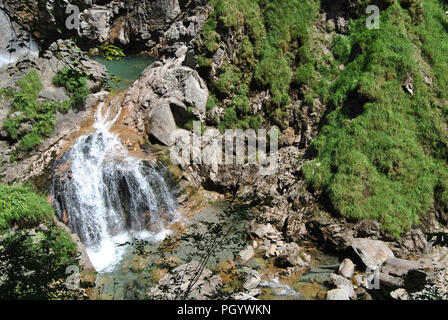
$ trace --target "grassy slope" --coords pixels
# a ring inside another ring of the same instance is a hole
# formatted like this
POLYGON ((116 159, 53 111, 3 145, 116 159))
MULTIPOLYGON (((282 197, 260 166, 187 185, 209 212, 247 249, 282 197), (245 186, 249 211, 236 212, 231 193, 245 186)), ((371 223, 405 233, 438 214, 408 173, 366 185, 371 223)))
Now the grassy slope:
POLYGON ((385 229, 397 236, 412 226, 435 202, 444 207, 448 206, 447 187, 448 182, 446 116, 448 44, 447 23, 441 1, 429 0, 425 2, 423 17, 414 16, 412 10, 406 10, 396 3, 381 12, 381 26, 379 30, 367 30, 364 25, 365 18, 353 21, 348 38, 344 39, 350 48, 351 58, 339 55, 347 66, 331 87, 328 104, 334 108, 328 115, 319 137, 313 141, 312 146, 317 152, 317 159, 304 168, 305 177, 312 186, 327 193, 335 209, 343 215, 351 219, 372 218, 382 222, 385 229), (428 86, 423 80, 424 65, 419 58, 419 47, 432 68, 434 85, 428 86), (413 77, 414 96, 402 89, 408 77, 413 77))
POLYGON ((382 222, 384 229, 397 236, 419 221, 419 217, 436 205, 446 208, 448 204, 448 185, 446 116, 448 109, 448 24, 445 14, 447 3, 440 0, 428 0, 423 2, 416 0, 383 0, 374 2, 381 7, 381 24, 379 30, 368 30, 365 25, 367 17, 362 13, 371 1, 357 0, 345 0, 352 18, 348 36, 338 35, 333 38, 332 58, 317 50, 313 31, 321 5, 320 1, 278 0, 237 1, 212 0, 215 8, 203 32, 205 53, 199 60, 201 67, 207 68, 222 39, 229 33, 241 38, 242 45, 236 58, 218 70, 216 81, 209 86, 213 94, 209 103, 209 109, 215 105, 223 106, 227 111, 219 128, 240 127, 245 128, 273 124, 287 126, 290 97, 298 89, 305 104, 312 107, 317 99, 327 106, 328 112, 322 123, 322 130, 311 146, 316 152, 317 158, 303 168, 305 178, 311 187, 326 193, 336 211, 352 220, 371 218, 382 222), (273 100, 264 106, 264 119, 256 118, 247 113, 251 92, 268 88, 273 100), (411 78, 414 94, 409 94, 404 88, 404 83, 411 78), (432 86, 425 83, 425 75, 433 80, 432 86), (342 71, 338 68, 342 63, 345 67, 342 71))

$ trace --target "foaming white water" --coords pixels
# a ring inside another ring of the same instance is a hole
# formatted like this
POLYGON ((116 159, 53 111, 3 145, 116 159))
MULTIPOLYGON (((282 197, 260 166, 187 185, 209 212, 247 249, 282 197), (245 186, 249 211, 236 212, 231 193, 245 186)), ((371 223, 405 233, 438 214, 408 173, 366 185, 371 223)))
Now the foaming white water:
POLYGON ((61 196, 62 207, 69 220, 69 226, 78 234, 85 245, 90 259, 97 271, 102 272, 111 271, 121 260, 125 251, 123 244, 135 238, 157 242, 163 240, 169 232, 165 228, 166 224, 176 219, 176 205, 174 199, 164 179, 158 170, 151 165, 129 155, 127 150, 122 144, 118 136, 109 131, 118 118, 121 110, 113 114, 112 108, 103 103, 98 106, 93 127, 97 132, 79 138, 69 153, 69 159, 71 166, 71 184, 66 188, 61 196))

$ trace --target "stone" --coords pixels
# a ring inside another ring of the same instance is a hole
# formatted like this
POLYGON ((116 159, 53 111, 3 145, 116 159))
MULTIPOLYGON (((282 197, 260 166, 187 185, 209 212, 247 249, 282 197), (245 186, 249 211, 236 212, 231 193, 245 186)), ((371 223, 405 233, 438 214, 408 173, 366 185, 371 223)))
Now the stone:
POLYGON ((265 255, 268 258, 275 257, 277 254, 277 247, 274 243, 273 245, 270 245, 267 249, 265 255))
POLYGON ((341 264, 339 268, 339 273, 343 276, 348 279, 350 279, 353 277, 354 273, 355 266, 353 263, 350 259, 344 259, 341 264))
POLYGON ((301 269, 306 269, 309 265, 311 261, 311 256, 304 252, 302 248, 295 243, 287 243, 282 247, 278 248, 279 254, 275 261, 276 265, 282 267, 298 267, 301 269))
POLYGON ((350 300, 348 293, 344 290, 340 289, 335 289, 328 291, 326 296, 326 300, 350 300))
POLYGON ((247 246, 246 248, 238 253, 238 257, 240 261, 244 264, 246 263, 253 258, 255 254, 254 249, 252 246, 247 246))
MULTIPOLYGON (((155 114, 159 119, 156 125, 157 131, 157 139, 159 143, 169 146, 172 142, 168 134, 172 134, 177 128, 177 126, 181 127, 191 120, 204 121, 206 105, 208 98, 208 90, 205 84, 196 71, 188 67, 182 65, 185 56, 175 59, 169 59, 163 62, 159 61, 154 63, 144 71, 140 77, 124 94, 123 108, 129 110, 122 121, 128 126, 134 125, 138 131, 143 131, 153 119, 155 114)), ((151 128, 146 128, 146 132, 150 133, 151 128)))
POLYGON ((365 238, 355 238, 352 242, 352 248, 358 255, 366 266, 368 268, 372 270, 376 270, 389 258, 395 257, 393 253, 390 249, 387 244, 379 240, 373 240, 365 238))
POLYGON ((149 136, 161 143, 167 146, 171 146, 174 142, 171 137, 173 133, 177 130, 176 124, 170 108, 168 105, 162 105, 156 109, 151 112, 149 116, 149 122, 146 129, 149 136))
POLYGON ((243 287, 244 289, 249 291, 258 287, 261 282, 261 277, 257 271, 249 268, 244 268, 242 272, 243 283, 243 287))
POLYGON ((249 233, 260 239, 264 239, 275 240, 280 238, 280 233, 270 224, 259 224, 255 222, 252 222, 251 227, 250 225, 249 233))
POLYGON ((357 297, 352 284, 351 281, 339 275, 333 273, 329 276, 335 286, 339 289, 344 290, 348 296, 352 299, 356 299, 356 297, 357 297))
MULTIPOLYGON (((194 279, 196 272, 200 267, 200 262, 194 261, 189 263, 181 265, 168 273, 159 281, 157 286, 153 288, 149 291, 148 296, 150 299, 161 300, 181 299, 194 279)), ((210 270, 205 268, 202 272, 199 278, 193 286, 187 296, 187 299, 200 300, 204 300, 213 298, 217 294, 218 290, 222 285, 222 280, 218 275, 214 275, 210 270)))
POLYGON ((409 299, 409 295, 404 288, 400 288, 394 291, 390 292, 390 295, 393 299, 398 300, 407 300, 409 299))

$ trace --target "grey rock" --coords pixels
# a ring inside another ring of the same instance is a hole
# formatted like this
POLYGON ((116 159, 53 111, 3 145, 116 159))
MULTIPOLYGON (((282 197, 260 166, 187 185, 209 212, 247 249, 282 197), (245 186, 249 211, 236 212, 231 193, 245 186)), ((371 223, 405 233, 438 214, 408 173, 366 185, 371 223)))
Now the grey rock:
POLYGON ((277 266, 286 267, 297 267, 301 269, 307 269, 311 261, 311 257, 299 246, 295 243, 288 243, 278 249, 279 255, 275 261, 277 266))
POLYGON ((355 266, 351 260, 349 259, 344 259, 341 264, 339 268, 339 273, 346 278, 350 279, 353 277, 354 273, 355 266))
POLYGON ((328 291, 326 296, 326 300, 350 300, 348 293, 344 290, 340 289, 335 289, 328 291))
POLYGON ((254 249, 252 246, 247 246, 246 248, 238 253, 238 257, 239 259, 242 263, 246 263, 251 259, 253 258, 255 254, 254 249))
POLYGON ((365 238, 355 238, 352 243, 352 247, 359 256, 365 265, 372 270, 376 270, 389 258, 394 257, 393 253, 387 245, 387 244, 381 241, 377 240, 373 240, 365 238))
POLYGON ((150 136, 166 146, 170 146, 175 141, 172 141, 172 135, 177 129, 177 127, 169 105, 162 105, 152 111, 149 116, 150 120, 147 125, 147 132, 150 136))
POLYGON ((401 288, 391 292, 390 295, 393 299, 398 300, 408 300, 409 298, 409 296, 405 289, 401 288))
POLYGON ((258 272, 255 270, 249 268, 245 268, 242 270, 243 284, 243 288, 249 291, 258 287, 261 282, 261 278, 258 272))
POLYGON ((356 299, 356 297, 357 297, 352 284, 351 281, 343 277, 333 273, 329 276, 335 286, 339 289, 345 291, 348 296, 352 299, 356 299))

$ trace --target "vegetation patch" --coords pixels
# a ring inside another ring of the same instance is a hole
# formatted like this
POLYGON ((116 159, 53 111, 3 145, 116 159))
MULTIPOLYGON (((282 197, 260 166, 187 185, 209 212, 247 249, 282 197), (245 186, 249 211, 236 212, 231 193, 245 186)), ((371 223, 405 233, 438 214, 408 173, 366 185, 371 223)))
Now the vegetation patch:
MULTIPOLYGON (((332 84, 324 101, 331 107, 319 136, 311 144, 318 157, 303 168, 306 179, 315 190, 321 190, 327 194, 333 207, 345 217, 356 220, 370 218, 381 222, 385 230, 397 236, 409 229, 436 203, 446 210, 448 203, 447 133, 444 124, 446 120, 446 96, 448 92, 446 73, 448 57, 446 28, 445 7, 438 0, 427 0, 420 19, 418 10, 402 1, 391 5, 381 12, 381 26, 379 30, 368 30, 365 26, 365 17, 352 21, 348 38, 338 37, 334 38, 333 53, 340 63, 346 63, 344 70, 332 84), (433 77, 437 85, 429 85, 425 79, 423 66, 419 58, 418 46, 423 48, 424 57, 433 68, 434 74, 426 76, 433 77), (406 83, 412 83, 412 90, 406 87, 406 83)), ((304 75, 297 77, 307 81, 304 75)))
POLYGON ((218 119, 215 124, 219 124, 219 129, 239 127, 244 129, 250 127, 256 129, 264 123, 272 122, 282 127, 288 126, 288 116, 290 100, 289 94, 298 58, 300 45, 306 42, 308 38, 309 28, 314 24, 320 5, 319 1, 279 0, 259 0, 255 1, 247 0, 233 0, 229 1, 219 0, 212 0, 214 10, 210 16, 202 33, 204 52, 198 59, 201 68, 206 70, 212 66, 212 57, 219 48, 219 42, 229 35, 238 35, 240 48, 237 55, 230 64, 226 63, 218 70, 217 78, 210 89, 220 101, 227 100, 231 103, 217 103, 226 109, 224 119, 218 119), (255 92, 268 89, 272 97, 264 106, 265 121, 260 117, 250 113, 250 105, 251 91, 255 92))
POLYGON ((14 225, 21 227, 32 227, 52 220, 54 213, 53 209, 46 199, 32 192, 29 188, 20 186, 18 187, 13 187, 0 184, 0 231, 3 231, 14 225))

